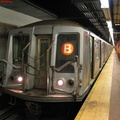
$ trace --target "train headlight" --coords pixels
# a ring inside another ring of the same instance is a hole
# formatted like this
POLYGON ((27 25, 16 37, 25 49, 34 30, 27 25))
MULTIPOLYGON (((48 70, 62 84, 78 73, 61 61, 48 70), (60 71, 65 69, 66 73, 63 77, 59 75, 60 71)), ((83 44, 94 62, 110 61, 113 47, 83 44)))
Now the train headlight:
POLYGON ((23 77, 22 76, 18 76, 17 79, 18 82, 23 82, 23 77))
POLYGON ((71 87, 75 86, 74 85, 74 80, 73 79, 69 79, 68 81, 67 79, 67 84, 71 87))
POLYGON ((64 80, 62 79, 58 79, 57 81, 57 85, 60 87, 62 87, 64 84, 64 80))

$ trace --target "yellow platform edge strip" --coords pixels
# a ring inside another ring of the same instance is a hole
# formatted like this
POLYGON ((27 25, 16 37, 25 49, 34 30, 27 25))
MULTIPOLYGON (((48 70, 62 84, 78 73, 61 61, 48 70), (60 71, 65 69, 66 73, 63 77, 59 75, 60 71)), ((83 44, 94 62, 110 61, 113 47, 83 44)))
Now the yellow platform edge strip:
POLYGON ((113 64, 115 51, 113 50, 106 64, 100 74, 94 85, 86 99, 77 115, 74 120, 108 120, 109 118, 110 101, 111 89, 112 80, 113 64))

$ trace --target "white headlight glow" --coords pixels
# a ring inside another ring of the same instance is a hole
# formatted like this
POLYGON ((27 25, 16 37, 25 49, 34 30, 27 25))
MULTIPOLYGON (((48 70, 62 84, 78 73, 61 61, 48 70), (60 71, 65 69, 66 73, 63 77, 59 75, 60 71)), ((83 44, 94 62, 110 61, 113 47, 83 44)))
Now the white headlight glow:
POLYGON ((57 85, 61 87, 62 85, 63 87, 64 81, 61 79, 60 79, 57 81, 57 85))
POLYGON ((22 82, 23 81, 23 77, 21 76, 20 75, 17 79, 18 82, 22 82))

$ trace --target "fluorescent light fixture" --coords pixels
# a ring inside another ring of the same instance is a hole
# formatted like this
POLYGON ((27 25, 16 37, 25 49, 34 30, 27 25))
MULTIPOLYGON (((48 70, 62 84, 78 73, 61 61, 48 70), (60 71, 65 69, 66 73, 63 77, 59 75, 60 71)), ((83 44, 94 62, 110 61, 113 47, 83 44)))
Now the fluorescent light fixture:
POLYGON ((109 8, 109 0, 100 0, 101 4, 101 8, 109 8))
POLYGON ((115 24, 115 26, 120 26, 120 24, 115 24))
POLYGON ((113 32, 112 23, 111 21, 107 21, 108 26, 110 34, 112 40, 113 46, 115 45, 114 42, 113 32))
POLYGON ((112 28, 112 22, 110 21, 106 21, 108 26, 108 28, 112 28))

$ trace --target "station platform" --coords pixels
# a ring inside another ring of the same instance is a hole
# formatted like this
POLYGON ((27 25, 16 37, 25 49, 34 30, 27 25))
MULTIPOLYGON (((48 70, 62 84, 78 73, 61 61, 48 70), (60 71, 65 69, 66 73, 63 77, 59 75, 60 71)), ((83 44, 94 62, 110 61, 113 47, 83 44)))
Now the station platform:
POLYGON ((114 49, 108 60, 106 64, 100 74, 94 85, 86 99, 78 113, 74 120, 120 120, 120 61, 119 61, 116 53, 114 49))

